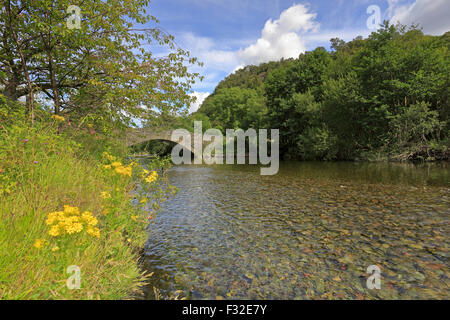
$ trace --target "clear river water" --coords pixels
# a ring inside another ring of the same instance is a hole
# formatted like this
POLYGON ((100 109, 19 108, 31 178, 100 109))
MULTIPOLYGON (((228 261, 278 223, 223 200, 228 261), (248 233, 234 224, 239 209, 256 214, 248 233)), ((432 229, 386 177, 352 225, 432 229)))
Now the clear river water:
POLYGON ((149 238, 145 252, 145 266, 152 274, 146 295, 148 299, 179 297, 190 299, 442 299, 450 299, 449 260, 450 234, 450 163, 419 164, 365 163, 282 162, 277 176, 261 176, 258 166, 243 165, 193 166, 175 166, 169 170, 169 182, 180 190, 164 204, 164 212, 157 216, 149 227, 149 238), (373 264, 380 268, 381 290, 367 288, 367 268, 373 264))

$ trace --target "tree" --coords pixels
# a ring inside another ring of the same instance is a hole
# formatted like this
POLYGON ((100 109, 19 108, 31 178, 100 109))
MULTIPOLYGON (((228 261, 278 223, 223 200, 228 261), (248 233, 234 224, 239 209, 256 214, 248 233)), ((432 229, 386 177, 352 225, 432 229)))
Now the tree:
POLYGON ((398 159, 412 152, 411 158, 422 158, 423 150, 434 149, 438 152, 430 152, 429 156, 441 154, 446 157, 450 135, 450 104, 449 100, 450 80, 450 32, 438 37, 425 35, 416 25, 409 28, 400 25, 394 26, 385 21, 381 28, 365 39, 358 37, 348 43, 338 39, 331 39, 332 48, 331 53, 322 48, 302 54, 298 58, 242 68, 219 84, 214 93, 206 99, 199 111, 207 115, 215 127, 223 128, 246 127, 250 125, 255 128, 280 128, 280 151, 285 157, 299 159, 332 159, 351 160, 383 155, 398 159), (414 156, 415 151, 421 153, 418 157, 414 156))
POLYGON ((439 115, 437 111, 432 111, 429 109, 430 105, 429 103, 419 102, 404 109, 400 114, 396 115, 392 121, 393 131, 397 136, 397 141, 401 146, 413 143, 413 144, 417 143, 424 144, 428 142, 428 136, 437 139, 440 132, 444 125, 444 123, 439 121, 439 115))
POLYGON ((259 128, 263 126, 266 111, 263 96, 258 90, 241 88, 237 87, 220 89, 215 92, 214 96, 203 103, 199 111, 209 117, 212 121, 212 126, 220 130, 231 129, 236 129, 240 128, 246 130, 249 128, 259 128))
POLYGON ((0 64, 5 72, 0 75, 4 95, 14 101, 27 94, 30 107, 34 100, 33 93, 49 98, 52 102, 47 105, 53 108, 54 114, 62 113, 75 119, 79 119, 88 115, 100 117, 106 121, 126 124, 130 124, 132 118, 150 119, 160 112, 174 112, 185 107, 192 100, 187 93, 199 74, 188 72, 188 65, 198 63, 195 58, 190 57, 189 53, 177 47, 172 36, 166 34, 157 27, 157 18, 146 14, 145 7, 151 2, 147 0, 82 1, 52 0, 22 1, 2 0, 3 5, 0 14, 0 30, 3 41, 0 45, 0 64), (82 14, 81 29, 71 29, 67 27, 66 20, 71 15, 67 11, 68 5, 79 5, 82 14), (172 52, 165 57, 155 57, 146 45, 167 46, 172 52))
POLYGON ((298 140, 305 130, 311 126, 314 119, 320 115, 320 108, 317 103, 321 103, 323 94, 322 85, 325 79, 329 66, 333 60, 330 55, 324 48, 318 48, 315 50, 302 55, 297 59, 271 72, 264 84, 265 94, 267 102, 268 114, 268 120, 271 127, 280 129, 280 148, 282 153, 291 155, 291 156, 304 158, 306 154, 299 149, 298 140))

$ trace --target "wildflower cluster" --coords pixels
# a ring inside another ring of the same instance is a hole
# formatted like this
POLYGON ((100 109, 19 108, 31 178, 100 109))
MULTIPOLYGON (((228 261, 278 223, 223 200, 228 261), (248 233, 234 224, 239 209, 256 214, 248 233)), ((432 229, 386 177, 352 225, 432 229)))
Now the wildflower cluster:
POLYGON ((134 163, 131 163, 131 164, 127 166, 123 165, 120 161, 118 161, 116 157, 113 156, 106 152, 104 154, 103 152, 103 157, 107 160, 108 164, 103 165, 103 168, 109 170, 113 170, 118 174, 131 177, 132 175, 132 168, 134 165, 134 163))
POLYGON ((46 240, 44 239, 36 239, 33 245, 35 248, 40 249, 46 244, 46 240))
POLYGON ((102 199, 111 199, 111 194, 109 192, 105 191, 101 192, 101 195, 102 199))
POLYGON ((102 214, 105 216, 109 214, 114 207, 114 200, 110 193, 106 191, 102 191, 104 192, 101 192, 101 197, 104 201, 103 200, 104 205, 102 205, 102 214))
POLYGON ((158 179, 158 173, 155 171, 149 172, 151 171, 145 170, 142 176, 143 180, 150 184, 154 182, 158 179))
POLYGON ((65 120, 65 118, 61 116, 57 115, 52 115, 52 118, 58 122, 64 122, 65 120))
POLYGON ((78 208, 65 205, 63 211, 59 211, 53 212, 48 214, 46 222, 47 225, 50 226, 49 235, 53 237, 56 237, 67 234, 69 235, 81 233, 84 229, 90 235, 94 237, 100 237, 100 231, 98 227, 95 226, 98 224, 98 220, 90 211, 86 211, 81 214, 78 208))
POLYGON ((112 164, 110 164, 114 167, 114 171, 117 173, 122 175, 131 177, 132 173, 132 167, 130 166, 123 166, 120 162, 116 162, 112 164))

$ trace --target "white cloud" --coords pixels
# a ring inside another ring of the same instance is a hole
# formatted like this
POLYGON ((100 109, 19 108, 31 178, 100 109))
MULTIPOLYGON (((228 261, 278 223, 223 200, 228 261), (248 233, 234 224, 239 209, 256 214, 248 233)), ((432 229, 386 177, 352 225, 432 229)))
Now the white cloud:
POLYGON ((239 63, 235 51, 222 47, 223 42, 210 38, 198 36, 190 32, 185 32, 176 37, 180 41, 181 45, 191 53, 191 56, 197 57, 199 61, 204 63, 204 67, 199 67, 195 66, 190 69, 191 72, 197 72, 204 76, 204 80, 195 84, 193 88, 196 92, 212 91, 225 75, 229 74, 239 63))
POLYGON ((207 68, 228 72, 234 68, 237 63, 237 58, 235 52, 229 50, 221 49, 217 42, 210 38, 197 36, 190 32, 186 32, 181 35, 181 40, 184 46, 188 48, 192 55, 196 57, 201 61, 207 63, 207 68))
POLYGON ((392 14, 391 23, 395 23, 399 22, 406 25, 417 24, 418 22, 426 34, 441 35, 450 30, 450 0, 417 0, 411 4, 405 4, 400 0, 388 0, 389 4, 388 14, 392 14))
POLYGON ((308 8, 301 4, 294 5, 282 12, 279 19, 274 21, 271 19, 266 22, 261 37, 255 43, 244 49, 239 51, 237 54, 241 63, 246 64, 258 64, 264 62, 286 58, 296 58, 302 53, 306 51, 306 44, 300 35, 313 31, 317 31, 320 25, 315 20, 317 14, 309 12, 308 8))
POLYGON ((395 10, 400 4, 401 3, 405 1, 406 0, 387 0, 388 4, 388 8, 387 11, 388 16, 391 17, 394 15, 395 10))
MULTIPOLYGON (((199 36, 189 32, 180 33, 177 37, 183 46, 191 52, 192 56, 198 57, 204 64, 204 68, 194 68, 190 71, 198 72, 205 76, 204 81, 195 85, 194 89, 195 93, 210 91, 223 79, 224 75, 232 73, 247 65, 255 65, 270 61, 277 61, 283 58, 296 58, 307 50, 312 50, 319 46, 327 46, 331 38, 339 37, 347 42, 360 35, 367 36, 371 33, 369 29, 363 29, 319 30, 320 25, 316 20, 317 14, 304 5, 296 4, 282 12, 278 19, 271 19, 267 20, 261 32, 259 40, 237 39, 216 39, 199 36)), ((398 7, 399 3, 407 0, 388 0, 393 10, 398 7)), ((192 110, 196 110, 196 105, 192 110)))
POLYGON ((234 68, 234 70, 230 73, 234 73, 239 70, 244 68, 246 66, 243 64, 239 64, 238 66, 234 68))
POLYGON ((197 111, 203 102, 210 94, 211 93, 205 92, 192 92, 190 95, 197 98, 196 102, 192 103, 189 109, 189 113, 192 113, 197 111))
POLYGON ((365 37, 369 36, 372 30, 367 29, 352 29, 330 30, 322 30, 317 33, 312 33, 306 34, 302 36, 303 40, 306 42, 308 50, 313 50, 319 46, 324 46, 329 45, 332 38, 338 38, 343 40, 347 42, 352 40, 359 36, 365 37))

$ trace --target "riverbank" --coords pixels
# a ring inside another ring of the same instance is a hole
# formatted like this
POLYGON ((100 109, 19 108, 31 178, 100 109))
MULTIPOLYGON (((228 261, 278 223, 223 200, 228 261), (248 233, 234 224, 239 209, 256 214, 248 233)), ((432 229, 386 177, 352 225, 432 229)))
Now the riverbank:
POLYGON ((442 142, 438 144, 436 142, 429 145, 421 145, 406 147, 393 151, 388 152, 382 148, 379 150, 363 152, 359 154, 349 158, 321 159, 305 159, 293 157, 287 153, 280 156, 287 161, 326 161, 324 162, 332 161, 337 162, 341 161, 358 162, 380 162, 403 163, 417 163, 450 161, 450 148, 447 142, 442 142))
POLYGON ((413 162, 433 162, 450 161, 450 150, 449 146, 445 142, 440 144, 426 145, 421 145, 408 148, 404 148, 403 150, 389 153, 385 152, 371 152, 362 154, 360 157, 355 158, 355 161, 366 162, 377 162, 381 161, 388 162, 398 162, 402 163, 413 162))
POLYGON ((125 149, 113 140, 85 130, 71 132, 70 128, 58 135, 55 130, 65 119, 55 117, 47 121, 36 123, 31 127, 24 123, 1 126, 0 157, 0 250, 2 254, 0 261, 0 299, 128 299, 138 295, 147 277, 139 267, 139 249, 143 247, 148 237, 146 228, 156 209, 149 209, 149 205, 157 203, 158 199, 139 198, 140 194, 135 192, 137 184, 145 191, 158 188, 158 174, 147 172, 137 164, 132 162, 125 163, 119 159, 125 159, 125 149))

